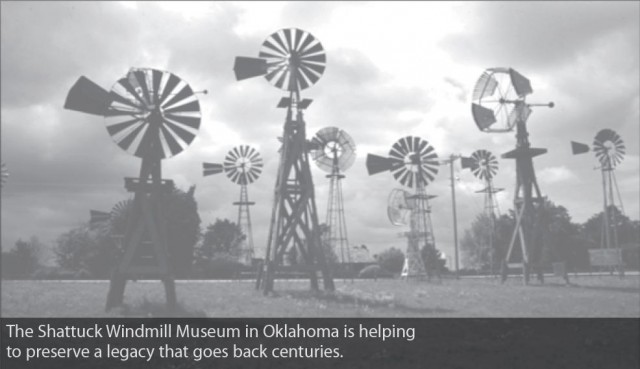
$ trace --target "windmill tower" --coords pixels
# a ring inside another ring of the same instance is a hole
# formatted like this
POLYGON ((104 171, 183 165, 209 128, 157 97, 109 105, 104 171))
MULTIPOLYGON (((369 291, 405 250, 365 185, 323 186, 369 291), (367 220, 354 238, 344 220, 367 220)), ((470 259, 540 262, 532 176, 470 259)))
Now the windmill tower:
POLYGON ((507 279, 507 268, 515 245, 519 240, 522 256, 523 283, 528 284, 529 280, 530 266, 536 267, 538 279, 542 282, 543 278, 542 271, 539 264, 541 256, 540 242, 536 240, 540 235, 535 228, 535 209, 542 204, 543 200, 536 178, 533 163, 533 157, 547 153, 546 149, 530 147, 526 123, 531 113, 531 107, 538 106, 544 106, 553 107, 553 103, 543 104, 532 104, 526 102, 526 97, 533 92, 529 80, 511 68, 489 68, 481 76, 475 85, 473 93, 472 112, 473 118, 479 130, 483 132, 511 132, 515 128, 517 141, 515 149, 502 155, 502 158, 516 159, 516 180, 514 206, 516 217, 516 223, 505 259, 502 266, 502 281, 507 279))
POLYGON ((107 131, 116 144, 126 151, 142 160, 139 177, 125 179, 125 188, 134 194, 133 204, 123 237, 124 255, 119 265, 112 275, 106 306, 107 311, 123 303, 126 282, 130 279, 147 278, 158 278, 164 282, 168 308, 174 308, 176 304, 175 282, 168 259, 165 210, 161 206, 161 198, 174 188, 173 181, 162 179, 161 161, 182 152, 195 138, 200 124, 200 106, 195 93, 187 83, 172 73, 148 68, 132 68, 125 76, 116 82, 109 93, 82 75, 71 89, 63 106, 67 109, 104 117, 107 131))
POLYGON ((482 190, 475 192, 484 194, 484 212, 489 220, 489 242, 488 246, 490 251, 490 265, 492 276, 494 272, 494 255, 495 223, 497 218, 500 214, 498 203, 495 194, 505 189, 493 187, 493 179, 498 170, 498 160, 492 153, 486 150, 481 149, 474 152, 469 158, 462 158, 462 168, 468 168, 475 177, 483 181, 485 186, 482 190))
POLYGON ((254 254, 254 247, 252 231, 252 227, 249 207, 256 203, 249 201, 247 186, 257 180, 262 172, 263 162, 261 157, 258 151, 251 147, 246 145, 242 145, 229 151, 226 156, 223 164, 213 163, 203 163, 203 175, 205 176, 222 173, 224 171, 229 179, 240 186, 240 196, 239 201, 232 203, 238 207, 238 213, 237 224, 241 229, 245 237, 240 247, 240 261, 246 265, 252 265, 254 254))
POLYGON ((326 241, 339 258, 340 263, 350 263, 351 259, 345 215, 341 181, 345 178, 344 172, 353 165, 355 158, 355 142, 345 131, 335 127, 326 127, 317 132, 311 143, 317 147, 312 153, 314 159, 319 168, 329 173, 326 177, 330 179, 330 187, 326 218, 326 223, 329 229, 326 235, 326 241))
POLYGON ((438 171, 439 162, 438 157, 433 148, 427 141, 417 137, 407 136, 397 141, 392 147, 387 157, 368 154, 366 164, 369 175, 373 175, 385 171, 390 171, 396 180, 403 185, 414 189, 413 194, 403 190, 395 190, 390 194, 388 208, 389 217, 393 225, 403 225, 403 211, 410 210, 410 231, 404 234, 407 238, 407 249, 402 274, 407 279, 423 277, 426 271, 420 251, 423 246, 435 249, 435 240, 431 222, 429 200, 435 196, 426 195, 426 187, 435 177, 438 171))
POLYGON ((318 289, 317 270, 322 273, 323 282, 325 290, 334 290, 334 284, 321 245, 313 182, 309 165, 309 144, 306 138, 306 125, 303 118, 303 111, 310 105, 311 99, 301 99, 300 92, 317 82, 325 70, 326 56, 322 45, 312 34, 299 29, 291 28, 278 31, 269 36, 262 45, 258 58, 236 57, 234 71, 238 80, 259 76, 263 76, 274 86, 288 92, 287 96, 281 99, 277 107, 287 109, 282 140, 282 147, 274 194, 274 202, 266 251, 264 269, 258 279, 258 286, 266 294, 273 290, 276 269, 282 262, 284 254, 292 248, 302 255, 309 271, 309 277, 312 289, 318 289))
MULTIPOLYGON (((619 249, 617 224, 615 208, 619 207, 620 211, 624 214, 624 211, 618 188, 615 172, 616 166, 622 162, 625 154, 625 146, 621 137, 614 131, 610 129, 603 129, 598 132, 594 139, 592 148, 599 163, 602 178, 603 200, 603 210, 601 240, 601 249, 613 253, 618 260, 617 264, 622 266, 621 253, 619 249), (617 204, 614 194, 617 194, 618 198, 617 204)), ((572 141, 572 151, 574 155, 588 152, 590 149, 588 145, 572 141)))

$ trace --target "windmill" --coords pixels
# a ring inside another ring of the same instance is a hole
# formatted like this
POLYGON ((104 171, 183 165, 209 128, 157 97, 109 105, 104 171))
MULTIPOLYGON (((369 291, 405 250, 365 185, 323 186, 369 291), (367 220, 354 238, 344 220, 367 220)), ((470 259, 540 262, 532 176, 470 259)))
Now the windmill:
POLYGON ((516 218, 516 223, 502 267, 502 281, 506 280, 507 274, 507 267, 518 239, 522 253, 523 282, 528 285, 529 279, 530 266, 536 266, 538 279, 542 282, 542 271, 538 264, 540 260, 541 248, 535 237, 541 236, 535 229, 535 208, 542 204, 543 200, 536 178, 533 163, 533 157, 547 153, 546 149, 530 147, 526 123, 531 113, 531 108, 537 106, 544 106, 553 107, 554 103, 542 104, 532 104, 526 102, 526 97, 533 92, 529 80, 512 68, 489 68, 481 76, 473 89, 472 115, 479 131, 491 133, 510 132, 515 128, 517 141, 515 149, 502 155, 502 158, 516 159, 516 181, 514 203, 516 218))
POLYGON ((351 259, 344 209, 341 180, 345 178, 343 172, 352 166, 355 160, 355 142, 345 131, 335 127, 325 127, 316 133, 311 143, 316 146, 316 150, 312 151, 312 156, 319 168, 329 173, 326 177, 330 179, 330 187, 326 218, 326 223, 328 227, 328 231, 325 237, 332 250, 338 255, 341 263, 350 263, 351 259))
POLYGON ((492 275, 494 270, 494 248, 495 226, 496 216, 499 216, 499 208, 495 194, 505 189, 493 187, 493 179, 497 172, 499 167, 497 158, 487 150, 481 149, 473 152, 469 158, 463 158, 461 162, 463 168, 469 169, 475 177, 484 182, 485 188, 475 193, 484 193, 484 211, 488 218, 490 230, 489 235, 490 264, 492 275))
POLYGON ((274 194, 274 200, 263 273, 259 273, 258 286, 266 294, 273 290, 275 270, 282 262, 284 254, 292 248, 302 255, 309 270, 309 277, 312 289, 318 289, 317 270, 321 271, 325 290, 333 290, 334 286, 321 245, 313 182, 309 165, 309 144, 306 138, 306 127, 303 117, 303 111, 311 104, 311 99, 301 99, 300 92, 316 83, 325 71, 326 55, 320 42, 311 34, 300 29, 291 28, 280 30, 272 34, 263 42, 258 58, 248 57, 236 57, 234 68, 236 79, 241 80, 253 77, 262 76, 274 86, 288 92, 288 96, 282 98, 277 106, 287 110, 282 139, 282 147, 274 194))
POLYGON ((4 187, 4 185, 7 181, 9 176, 9 172, 7 166, 4 162, 1 163, 0 178, 0 188, 4 187))
POLYGON ((126 281, 140 277, 157 278, 164 282, 167 305, 173 309, 176 304, 175 282, 168 260, 165 210, 160 205, 162 197, 174 188, 172 180, 162 180, 161 161, 182 152, 195 138, 200 124, 200 107, 196 94, 187 83, 172 73, 148 68, 131 68, 124 77, 118 80, 108 92, 84 76, 79 79, 70 90, 64 106, 67 109, 104 117, 107 131, 116 144, 124 150, 142 160, 139 178, 125 178, 125 188, 134 194, 133 204, 123 237, 124 253, 121 263, 113 272, 105 309, 109 310, 123 302, 126 281))
POLYGON ((388 171, 392 173, 395 179, 403 185, 414 189, 413 194, 403 190, 395 190, 391 192, 388 203, 388 212, 390 220, 394 225, 403 225, 406 211, 410 213, 410 231, 404 234, 407 238, 407 248, 402 275, 408 279, 424 276, 426 270, 420 252, 421 246, 425 246, 435 249, 435 241, 431 222, 429 200, 435 196, 426 195, 426 187, 435 177, 438 171, 439 161, 434 149, 427 141, 417 137, 407 136, 397 141, 392 147, 387 157, 368 154, 366 164, 369 175, 373 175, 381 172, 388 171))
POLYGON ((262 172, 263 162, 261 157, 258 151, 251 147, 246 145, 241 145, 230 150, 225 157, 223 164, 215 163, 203 163, 203 175, 205 176, 217 174, 225 172, 228 178, 236 184, 240 185, 240 197, 238 202, 232 204, 238 206, 238 214, 237 223, 245 236, 240 248, 240 261, 246 265, 252 265, 254 254, 254 249, 251 220, 249 207, 255 204, 255 202, 249 202, 247 186, 257 180, 262 172))
MULTIPOLYGON (((617 224, 615 208, 618 204, 621 212, 624 213, 623 205, 621 201, 615 174, 615 167, 622 162, 625 154, 625 146, 623 141, 619 134, 610 129, 602 129, 596 135, 593 142, 592 150, 600 164, 600 168, 602 178, 603 196, 603 221, 602 225, 603 231, 601 234, 601 249, 607 250, 615 253, 619 253, 617 224), (617 205, 614 193, 614 188, 618 198, 617 205)), ((589 145, 571 141, 573 155, 589 152, 590 150, 589 145)), ((616 258, 620 259, 622 255, 616 254, 616 258)))

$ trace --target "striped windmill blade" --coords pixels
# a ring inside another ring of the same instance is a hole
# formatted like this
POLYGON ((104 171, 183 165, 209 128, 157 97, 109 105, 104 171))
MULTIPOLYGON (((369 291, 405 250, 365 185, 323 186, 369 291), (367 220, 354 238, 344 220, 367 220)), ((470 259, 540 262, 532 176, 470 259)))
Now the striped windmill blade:
POLYGON ((196 95, 188 84, 172 73, 151 69, 132 68, 125 77, 120 79, 113 87, 110 93, 112 100, 105 117, 107 129, 113 140, 124 150, 133 155, 143 158, 166 158, 174 156, 181 152, 194 140, 200 125, 201 116, 199 103, 196 95))
POLYGON ((224 170, 230 180, 235 183, 241 185, 247 185, 253 183, 259 177, 262 172, 263 162, 257 150, 247 145, 241 145, 230 150, 225 158, 224 165, 224 170))
POLYGON ((597 133, 593 143, 593 150, 597 158, 603 167, 608 168, 614 168, 623 160, 626 150, 623 140, 616 132, 610 129, 603 129, 597 133))
POLYGON ((481 149, 476 151, 471 155, 472 163, 470 168, 473 174, 478 178, 482 180, 489 180, 493 178, 497 172, 498 168, 498 162, 496 157, 490 152, 486 150, 481 149))
POLYGON ((265 78, 274 86, 287 91, 301 91, 316 83, 324 72, 326 64, 326 56, 322 45, 314 36, 307 32, 296 28, 290 28, 277 31, 268 37, 264 42, 258 56, 266 61, 267 71, 265 78))

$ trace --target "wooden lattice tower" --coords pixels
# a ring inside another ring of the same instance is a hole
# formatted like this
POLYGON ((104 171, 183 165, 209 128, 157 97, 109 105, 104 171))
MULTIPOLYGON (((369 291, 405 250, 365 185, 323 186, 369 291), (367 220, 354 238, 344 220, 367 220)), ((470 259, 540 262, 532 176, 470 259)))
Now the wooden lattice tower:
POLYGON ((197 97, 188 84, 172 73, 151 69, 132 68, 127 75, 118 81, 109 93, 85 77, 81 77, 71 89, 65 103, 67 109, 105 117, 107 131, 118 146, 129 153, 142 159, 139 177, 125 179, 125 188, 135 195, 122 241, 124 252, 120 263, 113 272, 106 304, 107 311, 123 303, 126 284, 129 279, 151 278, 163 280, 168 307, 173 310, 177 302, 173 272, 170 267, 167 241, 165 209, 161 208, 161 199, 174 188, 172 181, 162 179, 161 160, 182 152, 194 139, 200 124, 200 107, 197 97))
POLYGON ((284 254, 294 248, 303 258, 306 266, 312 289, 318 289, 317 271, 321 272, 325 290, 334 290, 334 283, 322 249, 313 182, 309 165, 309 152, 310 144, 306 138, 306 126, 302 112, 312 103, 310 99, 301 99, 300 91, 316 83, 324 72, 326 61, 325 52, 320 42, 309 33, 298 29, 283 29, 271 35, 264 41, 258 58, 236 57, 234 69, 238 80, 262 75, 273 85, 288 92, 288 96, 282 98, 277 107, 287 109, 283 132, 281 155, 276 180, 273 207, 264 265, 258 277, 257 286, 266 294, 273 291, 276 271, 283 261, 284 254))

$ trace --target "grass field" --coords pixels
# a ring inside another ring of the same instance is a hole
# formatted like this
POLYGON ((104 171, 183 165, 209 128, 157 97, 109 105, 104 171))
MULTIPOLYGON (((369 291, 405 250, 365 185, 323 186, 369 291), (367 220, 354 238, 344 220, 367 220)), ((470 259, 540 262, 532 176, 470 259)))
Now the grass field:
MULTIPOLYGON (((176 284, 181 308, 179 315, 205 317, 640 317, 640 276, 634 275, 620 279, 615 276, 581 276, 572 278, 572 284, 567 286, 559 279, 550 278, 544 285, 534 284, 524 287, 518 278, 509 279, 503 286, 497 279, 445 279, 441 283, 427 282, 408 282, 400 280, 357 280, 353 282, 336 280, 336 293, 311 292, 307 281, 277 281, 274 296, 265 297, 255 289, 251 281, 211 282, 181 281, 176 284)), ((103 312, 108 286, 108 282, 48 281, 2 281, 1 308, 3 317, 75 317, 122 316, 167 316, 164 306, 164 290, 161 282, 128 282, 125 298, 125 307, 107 314, 103 312)))

